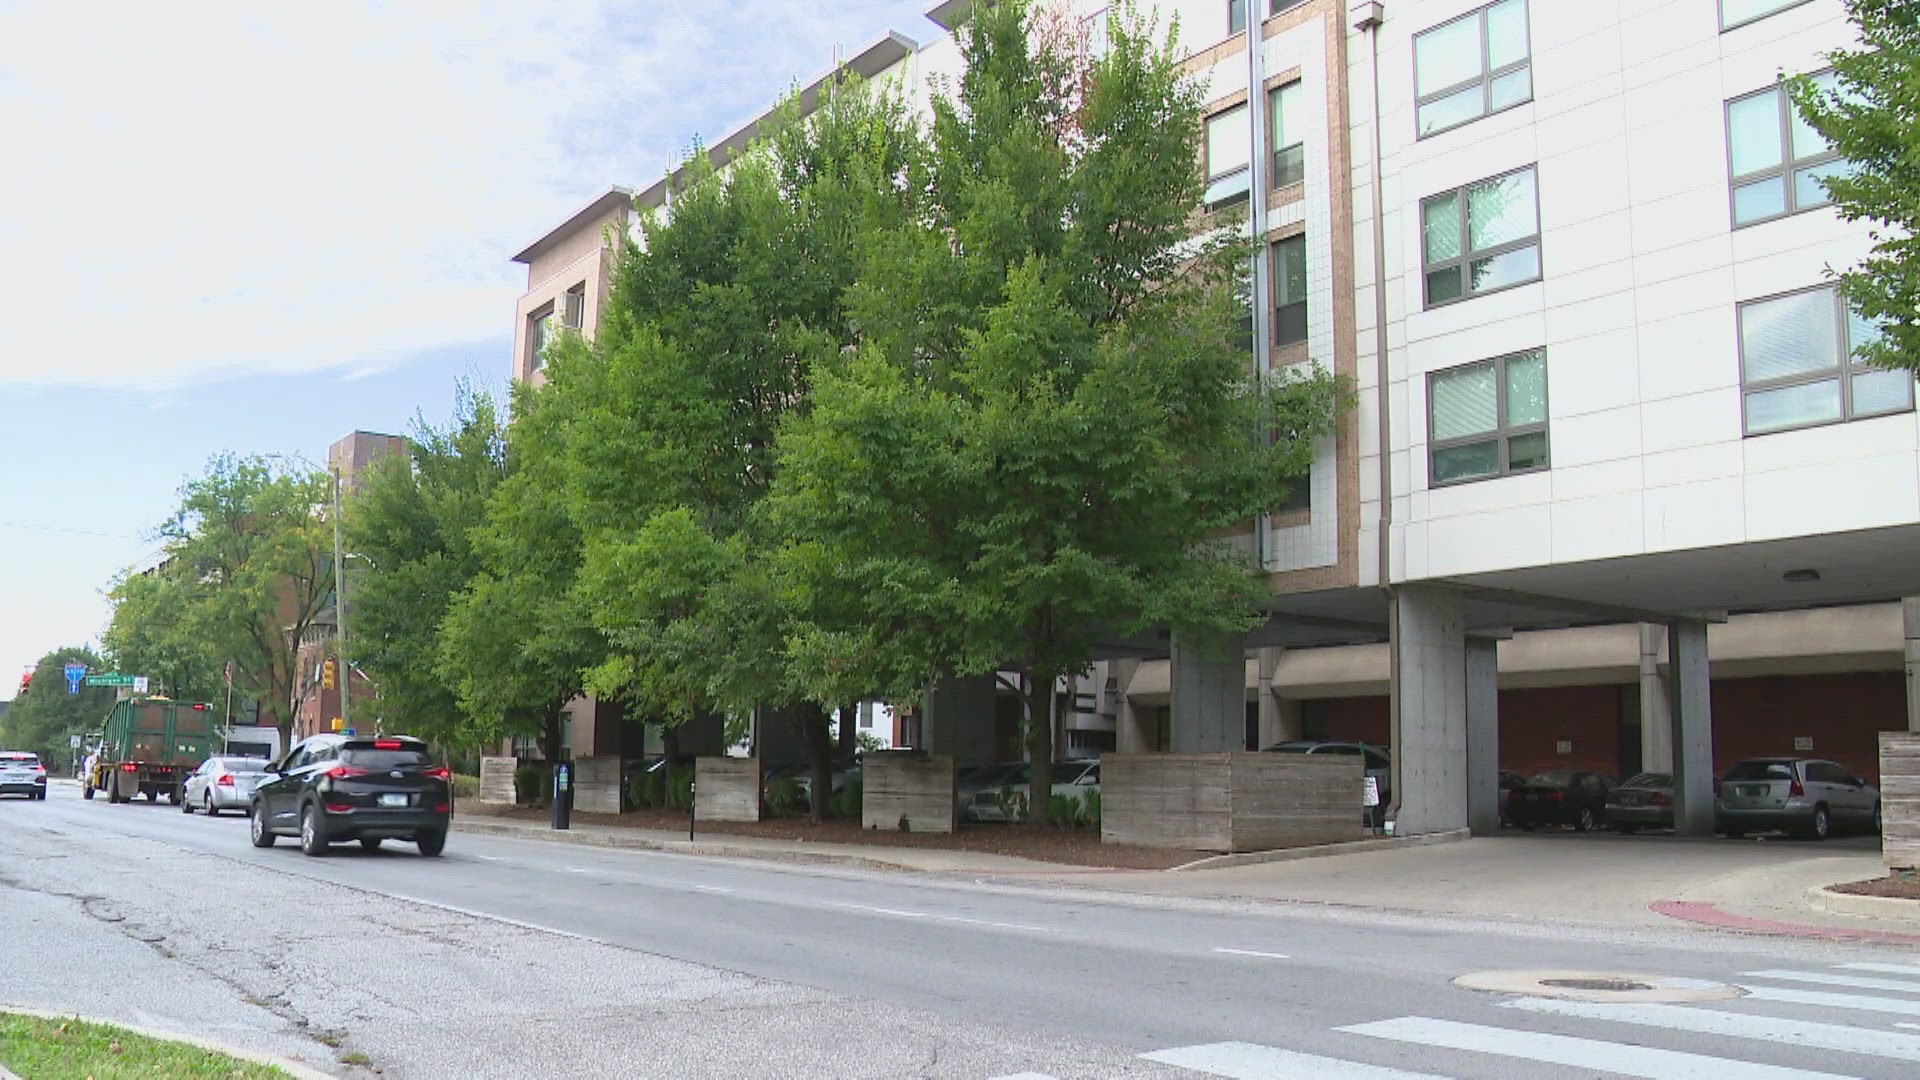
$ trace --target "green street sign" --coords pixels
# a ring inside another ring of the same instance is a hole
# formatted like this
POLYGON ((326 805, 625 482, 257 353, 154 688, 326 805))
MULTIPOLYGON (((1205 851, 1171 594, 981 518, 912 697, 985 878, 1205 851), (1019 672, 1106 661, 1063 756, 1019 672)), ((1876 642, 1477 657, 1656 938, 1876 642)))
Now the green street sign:
POLYGON ((86 675, 84 682, 88 686, 132 687, 136 681, 134 676, 115 673, 106 673, 102 674, 86 675))

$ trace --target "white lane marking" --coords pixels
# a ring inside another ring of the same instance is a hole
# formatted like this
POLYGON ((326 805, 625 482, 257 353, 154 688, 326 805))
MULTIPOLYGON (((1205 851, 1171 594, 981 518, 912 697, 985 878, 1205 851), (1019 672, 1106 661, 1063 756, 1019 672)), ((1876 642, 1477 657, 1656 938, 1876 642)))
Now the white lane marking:
POLYGON ((514 926, 521 928, 599 944, 608 944, 600 939, 575 932, 454 905, 397 893, 383 893, 395 899, 447 911, 454 913, 514 926))
POLYGON ((1021 1072, 1023 1073, 1009 1074, 991 1079, 993 1080, 1057 1080, 1049 1074, 1030 1072, 1021 1072))
POLYGON ((591 869, 569 866, 565 868, 568 872, 580 874, 592 873, 591 869))
POLYGON ((1210 951, 1217 953, 1275 959, 1289 959, 1289 954, 1221 947, 1215 947, 1210 951))
POLYGON ((1742 985, 1751 999, 1868 1011, 1920 1016, 1920 1001, 1866 995, 1742 985))
POLYGON ((1920 1024, 1914 1023, 1895 1021, 1892 1026, 1907 1029, 1920 1030, 1920 1024))
POLYGON ((1920 993, 1920 982, 1780 969, 1743 972, 1742 977, 1804 982, 1854 988, 1912 993, 1920 993))
POLYGON ((1034 932, 1050 932, 1050 928, 1021 924, 1006 923, 938 913, 912 911, 833 901, 827 901, 827 905, 902 918, 928 919, 1034 932))
POLYGON ((733 893, 735 890, 731 888, 699 884, 691 886, 697 890, 721 893, 733 893))
POLYGON ((1698 1033, 1807 1046, 1829 1050, 1920 1062, 1920 1037, 1836 1024, 1772 1017, 1666 1004, 1612 1004, 1538 998, 1523 998, 1502 1003, 1503 1007, 1529 1012, 1624 1023, 1698 1033))
POLYGON ((1335 1030, 1416 1044, 1592 1069, 1597 1064, 1607 1072, 1656 1080, 1806 1080, 1813 1077, 1834 1080, 1837 1075, 1629 1044, 1420 1017, 1412 1016, 1347 1026, 1335 1030))
POLYGON ((1856 962, 1837 965, 1841 968, 1882 973, 1920 976, 1920 965, 1907 965, 1869 962, 1856 962))
POLYGON ((1295 1080, 1309 1075, 1317 1080, 1442 1080, 1432 1074, 1413 1072, 1242 1042, 1222 1042, 1181 1047, 1140 1054, 1138 1058, 1233 1080, 1295 1080))
POLYGON ((476 858, 487 861, 503 861, 501 857, 485 855, 475 855, 476 858))

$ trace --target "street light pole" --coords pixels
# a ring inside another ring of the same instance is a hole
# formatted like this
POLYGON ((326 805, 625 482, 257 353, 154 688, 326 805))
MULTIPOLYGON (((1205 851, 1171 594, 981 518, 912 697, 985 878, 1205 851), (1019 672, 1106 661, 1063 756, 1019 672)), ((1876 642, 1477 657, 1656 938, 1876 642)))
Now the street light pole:
POLYGON ((337 467, 331 469, 333 510, 336 640, 336 656, 339 673, 340 715, 343 729, 351 730, 350 705, 352 675, 347 659, 346 583, 344 573, 344 552, 341 535, 341 476, 337 467))

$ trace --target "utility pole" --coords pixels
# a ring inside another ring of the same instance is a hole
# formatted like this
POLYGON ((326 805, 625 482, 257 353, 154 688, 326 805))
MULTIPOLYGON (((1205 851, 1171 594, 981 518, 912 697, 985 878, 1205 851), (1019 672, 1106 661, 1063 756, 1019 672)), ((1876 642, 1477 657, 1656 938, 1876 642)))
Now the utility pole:
POLYGON ((347 659, 346 587, 341 527, 341 474, 336 466, 330 469, 333 491, 333 515, 336 639, 336 658, 339 675, 337 683, 343 729, 351 729, 350 709, 351 671, 347 659))

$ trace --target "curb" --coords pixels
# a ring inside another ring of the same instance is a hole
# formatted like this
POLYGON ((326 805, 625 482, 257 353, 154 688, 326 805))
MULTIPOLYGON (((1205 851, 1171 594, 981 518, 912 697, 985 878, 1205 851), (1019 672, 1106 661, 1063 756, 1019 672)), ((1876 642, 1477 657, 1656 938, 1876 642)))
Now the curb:
POLYGON ((704 841, 663 841, 601 833, 590 833, 571 830, 532 829, 488 823, 475 823, 470 819, 454 824, 454 831, 589 846, 713 857, 756 858, 778 861, 840 864, 912 871, 920 871, 918 867, 881 858, 832 852, 791 851, 704 841))
MULTIPOLYGON (((0 1004, 0 1011, 44 1019, 73 1020, 110 1026, 149 1038, 182 1044, 213 1051, 247 1062, 278 1068, 299 1080, 337 1080, 334 1075, 294 1061, 236 1047, 206 1038, 157 1029, 105 1017, 92 1016, 70 1011, 39 1009, 0 1004)), ((0 1066, 0 1080, 15 1076, 0 1066)))
POLYGON ((1658 914, 1708 928, 1747 934, 1875 943, 1920 947, 1920 933, 1781 922, 1725 912, 1712 903, 1675 900, 1658 900, 1647 904, 1648 908, 1658 914))
POLYGON ((1170 868, 1167 872, 1200 871, 1240 866, 1409 847, 1428 846, 1467 839, 1472 835, 1470 829, 1458 829, 1403 837, 1385 837, 1290 848, 1212 856, 1170 868))
POLYGON ((1897 898, 1859 895, 1832 891, 1828 886, 1817 886, 1807 890, 1808 900, 1815 909, 1831 913, 1892 919, 1911 924, 1916 931, 1920 931, 1920 901, 1897 898))

